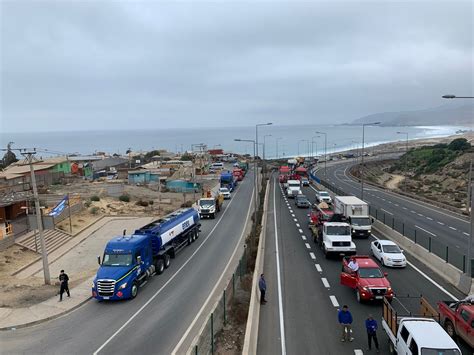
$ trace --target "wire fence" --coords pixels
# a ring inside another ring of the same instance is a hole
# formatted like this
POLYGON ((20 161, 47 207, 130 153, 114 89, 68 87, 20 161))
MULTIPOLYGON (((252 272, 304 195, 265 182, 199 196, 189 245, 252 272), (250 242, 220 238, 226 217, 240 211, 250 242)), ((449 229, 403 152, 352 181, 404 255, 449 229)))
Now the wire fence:
MULTIPOLYGON (((441 258, 447 263, 452 265, 466 274, 466 260, 467 256, 464 249, 449 246, 438 239, 431 233, 399 217, 388 213, 380 208, 369 205, 369 214, 376 219, 422 247, 431 253, 441 258)), ((338 195, 348 195, 348 193, 328 182, 317 178, 314 174, 310 174, 311 178, 338 195)), ((470 274, 474 278, 474 259, 472 258, 470 274)))
POLYGON ((207 321, 203 331, 198 339, 197 343, 193 347, 192 354, 201 355, 215 354, 216 348, 216 336, 219 332, 227 323, 229 318, 229 314, 232 310, 234 301, 242 293, 246 293, 248 286, 245 282, 247 278, 245 277, 251 274, 249 267, 249 253, 245 247, 242 256, 231 278, 222 293, 207 321))

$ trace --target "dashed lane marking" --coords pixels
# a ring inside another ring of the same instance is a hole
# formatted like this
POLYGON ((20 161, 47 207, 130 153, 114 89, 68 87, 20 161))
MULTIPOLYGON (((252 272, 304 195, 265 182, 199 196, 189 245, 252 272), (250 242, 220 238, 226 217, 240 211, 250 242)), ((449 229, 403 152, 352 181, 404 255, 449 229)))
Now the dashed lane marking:
POLYGON ((328 280, 325 278, 321 278, 321 280, 323 284, 326 288, 330 288, 330 286, 328 280))
POLYGON ((419 213, 417 213, 418 216, 423 217, 424 217, 424 215, 419 213))
POLYGON ((449 228, 456 231, 457 229, 451 226, 448 226, 449 228))
POLYGON ((354 349, 354 355, 363 355, 363 351, 360 349, 354 349))
POLYGON ((399 204, 395 203, 394 202, 394 206, 399 207, 399 204))
POLYGON ((470 236, 470 234, 465 232, 463 232, 464 235, 469 236, 470 236))
POLYGON ((305 235, 301 235, 302 238, 305 242, 307 239, 305 235))
POLYGON ((334 307, 339 307, 339 304, 335 296, 333 295, 331 295, 329 296, 332 303, 334 307))
POLYGON ((409 209, 406 207, 405 207, 401 207, 405 210, 409 209))
POLYGON ((384 209, 380 209, 383 211, 387 213, 388 213, 388 214, 393 216, 393 213, 390 212, 384 209))
POLYGON ((305 245, 307 249, 311 249, 311 247, 309 243, 305 243, 305 245))
POLYGON ((441 225, 446 225, 442 222, 438 222, 440 221, 436 222, 441 225))
POLYGON ((322 269, 320 265, 319 264, 315 264, 315 267, 318 272, 322 273, 322 269))
POLYGON ((294 220, 294 222, 297 222, 298 221, 295 217, 294 220))
POLYGON ((433 221, 433 218, 430 217, 426 217, 426 219, 433 221))
POLYGON ((300 232, 298 233, 303 233, 303 230, 301 229, 297 230, 300 232))
POLYGON ((314 253, 312 252, 309 253, 311 258, 314 260, 316 259, 316 257, 314 253))
POLYGON ((300 225, 299 222, 298 224, 297 222, 296 225, 299 229, 300 225))
POLYGON ((415 225, 415 227, 433 236, 437 236, 437 235, 419 226, 415 225))
POLYGON ((295 214, 291 214, 292 217, 295 217, 295 214))

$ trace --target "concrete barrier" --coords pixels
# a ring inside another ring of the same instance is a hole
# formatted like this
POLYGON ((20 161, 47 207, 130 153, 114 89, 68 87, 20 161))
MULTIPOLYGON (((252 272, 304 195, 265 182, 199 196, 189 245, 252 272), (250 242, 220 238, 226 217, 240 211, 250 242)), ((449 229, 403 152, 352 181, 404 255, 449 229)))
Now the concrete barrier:
POLYGON ((401 248, 422 262, 438 275, 464 293, 469 294, 473 293, 472 280, 468 285, 461 275, 463 275, 462 271, 451 265, 441 258, 434 254, 429 252, 429 251, 418 244, 416 244, 408 238, 380 222, 376 220, 373 225, 373 229, 389 239, 395 242, 401 246, 401 248))
POLYGON ((259 323, 260 305, 260 294, 258 286, 258 281, 260 276, 263 272, 264 262, 265 242, 266 234, 267 214, 270 185, 268 180, 266 191, 263 210, 262 221, 262 227, 259 239, 258 249, 256 258, 255 267, 252 280, 252 285, 251 296, 247 320, 244 342, 242 354, 249 354, 253 355, 257 353, 257 347, 259 323))

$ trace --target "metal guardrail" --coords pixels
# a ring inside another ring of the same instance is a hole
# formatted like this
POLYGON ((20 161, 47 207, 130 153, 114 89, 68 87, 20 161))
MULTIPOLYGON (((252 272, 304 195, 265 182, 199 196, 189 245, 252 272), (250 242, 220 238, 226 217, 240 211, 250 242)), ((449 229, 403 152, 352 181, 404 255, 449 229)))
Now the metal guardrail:
MULTIPOLYGON (((431 253, 441 258, 447 263, 452 265, 466 274, 466 253, 461 249, 451 247, 435 238, 427 232, 415 227, 415 224, 407 222, 407 221, 394 215, 391 215, 382 210, 369 205, 369 214, 376 219, 422 247, 431 253)), ((318 177, 311 173, 310 178, 332 191, 337 195, 352 195, 333 185, 328 182, 318 178, 318 177)), ((470 273, 471 277, 474 277, 474 259, 472 259, 470 273)))

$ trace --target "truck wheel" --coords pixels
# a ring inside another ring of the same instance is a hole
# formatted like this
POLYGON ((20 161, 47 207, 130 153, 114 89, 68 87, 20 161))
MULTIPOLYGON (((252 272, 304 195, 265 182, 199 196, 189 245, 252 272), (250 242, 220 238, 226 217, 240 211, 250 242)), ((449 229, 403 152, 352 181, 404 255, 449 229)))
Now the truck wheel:
POLYGON ((199 237, 199 229, 196 229, 195 232, 194 238, 196 241, 199 237))
POLYGON ((165 269, 169 267, 170 265, 170 256, 169 254, 165 254, 164 257, 164 267, 165 269))
POLYGON ((214 213, 212 214, 211 215, 211 219, 215 219, 215 213, 214 213))
POLYGON ((193 239, 192 235, 190 232, 187 237, 187 245, 190 245, 192 243, 193 239))
POLYGON ((164 263, 163 258, 162 260, 161 258, 157 260, 156 265, 156 273, 159 275, 163 273, 165 266, 164 268, 164 263))
POLYGON ((449 336, 454 339, 456 336, 455 330, 453 325, 451 321, 450 320, 446 320, 444 325, 445 327, 445 329, 449 336))
POLYGON ((136 297, 138 293, 138 284, 135 282, 133 282, 131 289, 131 297, 132 299, 136 297))

